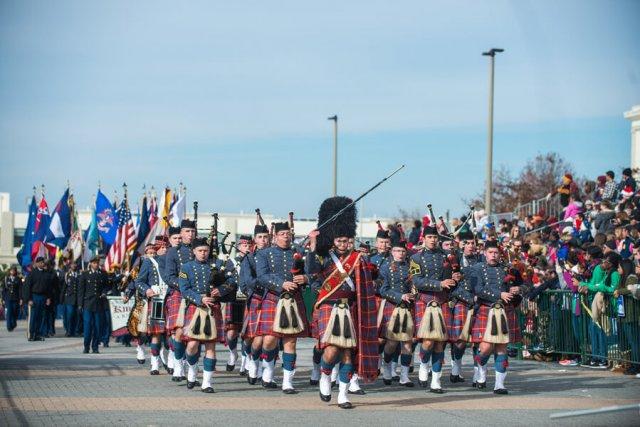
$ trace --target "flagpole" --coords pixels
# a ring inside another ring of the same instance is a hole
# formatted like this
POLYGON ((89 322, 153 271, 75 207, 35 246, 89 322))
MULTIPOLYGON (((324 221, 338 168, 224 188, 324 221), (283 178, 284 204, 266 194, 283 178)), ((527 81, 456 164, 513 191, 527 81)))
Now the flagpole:
MULTIPOLYGON (((124 258, 122 263, 123 271, 126 264, 127 267, 126 269, 127 271, 129 270, 130 262, 130 251, 127 246, 125 253, 124 254, 124 258)), ((125 207, 125 211, 128 210, 130 211, 128 204, 127 186, 126 182, 124 182, 122 188, 123 186, 123 202, 125 207)), ((125 237, 125 243, 126 241, 126 235, 125 237)))

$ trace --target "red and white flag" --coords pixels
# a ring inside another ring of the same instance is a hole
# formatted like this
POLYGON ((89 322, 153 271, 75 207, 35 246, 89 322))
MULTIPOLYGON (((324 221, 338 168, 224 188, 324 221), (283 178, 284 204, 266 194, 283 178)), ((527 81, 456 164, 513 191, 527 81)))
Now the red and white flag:
POLYGON ((104 267, 107 272, 116 264, 122 266, 130 257, 137 243, 137 239, 135 226, 133 222, 132 217, 125 198, 122 201, 118 210, 118 226, 115 240, 108 253, 104 267))

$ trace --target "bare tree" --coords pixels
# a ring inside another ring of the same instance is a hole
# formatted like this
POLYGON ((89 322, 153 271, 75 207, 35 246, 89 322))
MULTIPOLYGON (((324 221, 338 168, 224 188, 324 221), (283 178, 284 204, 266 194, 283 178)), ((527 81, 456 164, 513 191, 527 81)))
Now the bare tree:
MULTIPOLYGON (((565 172, 573 174, 573 167, 557 153, 550 152, 545 154, 539 154, 534 158, 529 160, 517 177, 513 177, 510 170, 503 165, 493 173, 493 200, 495 212, 511 212, 519 205, 544 197, 559 185, 565 172)), ((468 204, 473 205, 479 208, 484 207, 484 191, 469 199, 462 199, 468 204)))

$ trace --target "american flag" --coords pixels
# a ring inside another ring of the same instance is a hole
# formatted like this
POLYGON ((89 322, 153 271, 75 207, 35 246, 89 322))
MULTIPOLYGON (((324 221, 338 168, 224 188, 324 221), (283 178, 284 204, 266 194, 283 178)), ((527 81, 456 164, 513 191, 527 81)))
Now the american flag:
POLYGON ((105 263, 105 270, 109 271, 114 264, 122 265, 130 257, 131 253, 135 248, 137 240, 136 232, 132 217, 125 198, 124 198, 121 203, 117 213, 118 217, 118 226, 115 240, 108 253, 105 263))

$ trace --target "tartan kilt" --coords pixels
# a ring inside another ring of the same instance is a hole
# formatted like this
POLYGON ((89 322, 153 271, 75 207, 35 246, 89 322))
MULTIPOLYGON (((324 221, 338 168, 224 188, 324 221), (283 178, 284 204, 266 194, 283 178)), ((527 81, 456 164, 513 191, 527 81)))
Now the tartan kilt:
MULTIPOLYGON (((312 330, 315 329, 312 333, 314 338, 318 340, 317 348, 321 350, 331 345, 321 342, 323 336, 330 321, 331 312, 334 304, 326 303, 321 305, 313 311, 312 330)), ((358 325, 357 307, 354 301, 350 306, 349 312, 350 311, 356 333, 359 331, 358 325)), ((358 348, 352 348, 351 351, 355 352, 358 348)))
POLYGON ((505 307, 506 316, 508 321, 509 335, 509 343, 513 344, 520 343, 522 339, 521 331, 519 323, 518 314, 516 307, 509 305, 505 307))
POLYGON ((279 299, 279 297, 269 291, 263 300, 261 310, 260 317, 257 321, 255 336, 273 336, 281 338, 301 338, 310 336, 310 328, 307 320, 305 306, 299 292, 296 292, 294 297, 296 301, 297 307, 304 324, 304 330, 295 335, 282 335, 273 331, 273 325, 276 315, 276 310, 279 299))
MULTIPOLYGON (((160 335, 165 333, 166 327, 166 322, 162 322, 151 324, 151 314, 153 305, 150 300, 148 300, 147 307, 147 330, 146 335, 160 335)), ((166 317, 166 308, 165 310, 165 319, 166 317)))
MULTIPOLYGON (((222 314, 220 304, 214 304, 211 308, 216 328, 216 338, 212 340, 202 341, 200 342, 223 342, 225 337, 224 330, 224 326, 222 318, 222 314)), ((188 327, 196 311, 197 306, 193 304, 189 304, 185 314, 184 325, 185 325, 183 330, 182 341, 188 342, 189 341, 194 341, 188 335, 188 327)))
POLYGON ((177 326, 177 322, 179 315, 180 307, 182 299, 181 295, 179 291, 174 290, 166 299, 165 304, 165 311, 166 329, 169 334, 175 329, 182 326, 177 326))
MULTIPOLYGON (((229 302, 224 304, 224 331, 233 330, 240 331, 244 323, 238 323, 233 321, 234 315, 233 317, 234 304, 233 302, 229 302)), ((246 314, 246 309, 244 311, 246 314)))
POLYGON ((448 334, 449 342, 453 343, 457 342, 463 330, 469 309, 465 303, 458 301, 452 309, 449 305, 445 304, 446 308, 450 313, 450 317, 451 321, 448 327, 448 334))
POLYGON ((444 296, 439 293, 434 293, 430 292, 426 293, 419 293, 414 305, 414 336, 418 333, 424 314, 429 303, 434 300, 440 304, 445 324, 445 329, 448 333, 450 326, 452 322, 452 316, 451 312, 448 308, 448 305, 444 296))
POLYGON ((249 302, 246 307, 244 317, 246 325, 243 332, 242 339, 252 339, 258 335, 256 335, 258 324, 258 315, 259 311, 262 301, 262 296, 254 294, 248 301, 249 302))

